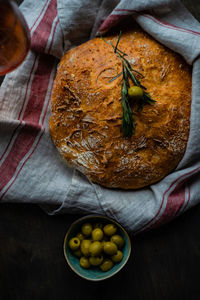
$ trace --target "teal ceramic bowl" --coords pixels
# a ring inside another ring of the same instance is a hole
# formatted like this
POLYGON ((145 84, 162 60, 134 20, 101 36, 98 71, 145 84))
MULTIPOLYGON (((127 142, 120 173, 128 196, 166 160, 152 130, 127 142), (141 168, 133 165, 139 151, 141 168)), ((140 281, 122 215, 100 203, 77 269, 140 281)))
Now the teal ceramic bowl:
POLYGON ((130 239, 126 231, 119 223, 112 219, 105 216, 97 215, 88 215, 90 216, 85 216, 77 220, 73 223, 71 225, 65 236, 64 241, 64 255, 67 262, 71 269, 78 275, 83 278, 87 280, 94 281, 99 281, 107 279, 111 277, 120 271, 128 261, 131 251, 131 244, 130 239), (69 248, 68 243, 71 238, 75 236, 79 232, 81 231, 81 227, 84 222, 96 223, 100 223, 104 224, 113 223, 117 226, 117 232, 124 238, 125 244, 122 250, 123 254, 123 259, 118 263, 114 264, 113 268, 108 271, 104 272, 97 267, 90 267, 89 269, 85 269, 81 267, 79 262, 79 258, 73 255, 71 250, 69 248))

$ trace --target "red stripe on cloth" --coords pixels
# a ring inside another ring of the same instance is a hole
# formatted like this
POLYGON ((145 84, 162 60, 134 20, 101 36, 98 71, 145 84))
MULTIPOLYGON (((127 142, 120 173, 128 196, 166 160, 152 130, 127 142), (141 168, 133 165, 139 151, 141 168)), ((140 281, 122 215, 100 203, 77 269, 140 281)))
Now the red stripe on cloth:
POLYGON ((101 25, 98 30, 99 33, 102 33, 108 30, 112 27, 116 25, 117 23, 121 21, 127 17, 126 15, 109 15, 106 19, 101 25))
POLYGON ((184 32, 191 33, 191 34, 200 35, 200 32, 188 29, 182 28, 182 27, 171 24, 159 19, 152 15, 142 13, 132 9, 115 9, 114 12, 128 12, 128 16, 133 13, 136 13, 145 17, 152 19, 153 21, 157 21, 157 24, 159 21, 160 25, 162 25, 169 28, 177 30, 184 32))
POLYGON ((0 182, 0 192, 4 187, 10 180, 14 174, 16 170, 18 165, 22 159, 27 153, 31 148, 36 137, 39 131, 39 129, 28 125, 25 125, 21 130, 18 136, 13 145, 12 149, 3 163, 0 168, 1 179, 0 182))
MULTIPOLYGON (((21 130, 4 162, 0 168, 1 179, 0 186, 0 192, 8 184, 12 181, 12 182, 9 186, 9 189, 13 183, 15 179, 15 175, 17 168, 19 164, 31 149, 33 145, 35 140, 40 132, 41 129, 38 125, 39 119, 43 108, 43 104, 45 99, 49 83, 50 77, 55 60, 52 56, 46 55, 41 55, 39 60, 37 69, 36 69, 32 83, 31 90, 28 103, 24 113, 23 120, 30 123, 30 124, 34 124, 34 127, 26 124, 21 130)), ((57 14, 56 0, 51 0, 45 13, 39 25, 33 35, 33 44, 38 44, 39 49, 45 50, 51 31, 52 25, 55 18, 57 14), (40 32, 40 39, 36 39, 39 35, 40 32)), ((21 170, 24 165, 20 168, 21 170)), ((17 174, 19 175, 20 170, 17 174)))
MULTIPOLYGON (((190 187, 190 183, 194 174, 194 172, 190 174, 190 177, 183 180, 179 183, 176 186, 169 196, 168 195, 167 204, 165 210, 163 214, 157 222, 156 222, 154 227, 158 226, 157 225, 165 223, 177 216, 183 207, 184 211, 185 211, 191 199, 190 187), (188 197, 187 202, 185 198, 186 191, 186 185, 188 189, 188 197)), ((200 171, 200 167, 199 167, 194 170, 196 171, 200 171)))
POLYGON ((47 90, 51 74, 51 72, 55 62, 55 58, 52 56, 48 56, 50 55, 42 54, 44 55, 40 55, 40 56, 37 69, 35 73, 31 88, 31 90, 28 104, 24 113, 23 120, 27 122, 32 122, 37 124, 39 121, 41 112, 43 108, 44 103, 47 90))
POLYGON ((18 116, 18 120, 20 120, 23 109, 26 101, 28 90, 29 85, 30 81, 35 65, 37 59, 37 55, 36 54, 33 62, 33 63, 28 79, 26 86, 26 89, 25 94, 21 108, 21 109, 18 116))
POLYGON ((20 173, 23 167, 27 161, 28 160, 29 160, 35 151, 44 133, 44 132, 43 130, 33 150, 32 151, 23 163, 17 173, 14 179, 3 193, 0 197, 0 201, 3 197, 14 183, 18 177, 18 176, 20 173))
POLYGON ((51 31, 53 22, 57 15, 57 4, 56 0, 51 0, 45 13, 39 25, 38 26, 36 32, 35 30, 31 39, 31 49, 34 51, 43 53, 45 50, 51 31))
POLYGON ((183 206, 185 202, 185 192, 186 188, 185 181, 184 179, 182 182, 178 183, 169 195, 167 199, 167 203, 164 211, 160 218, 150 227, 149 226, 148 230, 154 228, 171 220, 176 217, 183 206))
POLYGON ((34 26, 39 19, 43 12, 45 8, 46 7, 49 0, 47 0, 44 5, 40 13, 31 27, 30 30, 32 30, 34 26))
POLYGON ((140 232, 144 230, 148 227, 149 228, 151 223, 157 218, 160 213, 161 210, 163 206, 165 197, 166 195, 174 185, 175 184, 182 178, 184 178, 184 181, 187 180, 189 176, 194 174, 196 172, 200 170, 200 166, 198 167, 197 167, 191 171, 180 176, 175 180, 174 180, 171 184, 163 194, 163 195, 162 199, 161 204, 157 212, 151 220, 150 220, 145 224, 137 231, 135 232, 140 232), (188 176, 187 178, 185 178, 183 177, 188 176))

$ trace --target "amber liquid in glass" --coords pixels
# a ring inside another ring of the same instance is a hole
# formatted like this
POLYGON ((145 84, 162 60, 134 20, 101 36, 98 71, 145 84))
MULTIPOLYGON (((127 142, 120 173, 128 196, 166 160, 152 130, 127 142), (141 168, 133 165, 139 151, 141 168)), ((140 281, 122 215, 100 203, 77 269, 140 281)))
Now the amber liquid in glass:
POLYGON ((12 1, 0 0, 0 15, 1 13, 0 20, 0 76, 5 74, 13 70, 21 64, 25 58, 30 48, 30 35, 28 27, 26 22, 24 18, 17 5, 12 1))

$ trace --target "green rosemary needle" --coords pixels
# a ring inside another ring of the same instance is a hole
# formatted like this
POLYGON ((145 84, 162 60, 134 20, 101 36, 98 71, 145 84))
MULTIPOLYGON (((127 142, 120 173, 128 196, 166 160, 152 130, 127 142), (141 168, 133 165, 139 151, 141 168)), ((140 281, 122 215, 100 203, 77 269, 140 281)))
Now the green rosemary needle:
POLYGON ((114 46, 112 42, 107 42, 102 36, 101 38, 108 44, 113 47, 114 52, 122 62, 122 72, 121 72, 111 79, 109 82, 111 82, 118 78, 118 77, 122 75, 123 76, 121 92, 121 100, 123 113, 121 131, 123 132, 123 136, 126 137, 130 137, 135 134, 135 122, 133 117, 133 113, 129 103, 128 90, 130 86, 129 83, 129 77, 133 84, 143 89, 143 95, 141 99, 137 104, 138 106, 137 110, 142 112, 143 108, 143 104, 152 104, 156 102, 155 100, 151 99, 150 95, 146 92, 146 87, 141 84, 140 80, 136 77, 134 73, 136 73, 139 77, 144 78, 143 74, 142 74, 138 71, 132 68, 131 64, 125 56, 129 56, 118 48, 119 43, 122 35, 122 31, 120 31, 116 45, 114 46))
POLYGON ((128 92, 129 84, 127 71, 125 66, 123 63, 123 80, 121 92, 121 97, 123 112, 122 124, 121 129, 122 132, 124 137, 131 137, 131 135, 135 133, 135 123, 133 117, 132 111, 128 100, 128 92))

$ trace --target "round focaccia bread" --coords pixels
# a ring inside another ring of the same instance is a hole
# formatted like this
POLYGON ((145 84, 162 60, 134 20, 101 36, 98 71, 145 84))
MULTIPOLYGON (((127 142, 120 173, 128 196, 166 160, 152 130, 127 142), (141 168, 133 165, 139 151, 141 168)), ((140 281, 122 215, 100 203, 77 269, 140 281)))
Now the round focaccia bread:
MULTIPOLYGON (((130 103, 135 123, 135 134, 130 137, 124 137, 121 128, 123 114, 121 100, 122 75, 114 80, 110 80, 122 71, 122 62, 114 52, 112 47, 100 38, 93 39, 67 52, 61 60, 55 80, 52 95, 51 114, 49 126, 52 139, 62 156, 68 164, 76 168, 88 177, 91 181, 110 188, 135 189, 142 188, 158 181, 174 170, 184 155, 189 134, 191 96, 191 69, 180 56, 160 44, 140 29, 124 32, 117 47, 128 55, 126 57, 136 70, 142 73, 144 77, 141 82, 146 88, 152 99, 156 100, 155 104, 144 106, 142 111, 138 111, 135 101, 130 103)), ((117 34, 104 38, 115 45, 118 38, 117 34)))

